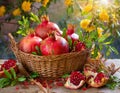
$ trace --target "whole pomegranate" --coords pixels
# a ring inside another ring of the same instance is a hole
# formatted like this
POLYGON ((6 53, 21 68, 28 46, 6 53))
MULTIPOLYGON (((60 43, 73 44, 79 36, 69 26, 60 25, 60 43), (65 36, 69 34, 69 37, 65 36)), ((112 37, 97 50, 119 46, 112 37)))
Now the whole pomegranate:
POLYGON ((50 22, 48 17, 46 16, 42 16, 41 19, 42 23, 41 21, 41 24, 38 25, 35 30, 36 35, 43 39, 44 39, 49 36, 47 35, 54 31, 57 35, 61 35, 62 33, 62 31, 61 31, 56 23, 50 22))
POLYGON ((36 53, 39 51, 35 48, 37 47, 41 47, 40 46, 42 39, 36 36, 34 35, 36 34, 29 34, 29 35, 23 38, 22 39, 19 43, 19 49, 24 52, 27 53, 37 52, 36 53))
POLYGON ((69 51, 69 47, 68 43, 63 37, 55 35, 54 33, 51 33, 49 37, 48 36, 45 40, 44 39, 41 43, 40 49, 42 54, 47 56, 48 55, 56 55, 66 53, 70 52, 69 51))
POLYGON ((72 89, 77 89, 81 87, 82 87, 85 82, 85 78, 86 79, 84 75, 78 71, 74 71, 76 72, 72 72, 70 76, 67 80, 64 86, 67 88, 72 89))

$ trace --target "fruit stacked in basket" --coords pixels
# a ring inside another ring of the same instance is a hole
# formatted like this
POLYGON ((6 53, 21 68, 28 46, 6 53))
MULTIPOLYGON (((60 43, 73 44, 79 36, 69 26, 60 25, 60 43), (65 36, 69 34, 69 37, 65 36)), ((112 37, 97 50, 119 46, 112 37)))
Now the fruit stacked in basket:
POLYGON ((23 65, 28 71, 37 72, 42 76, 40 77, 51 78, 57 78, 62 76, 63 74, 72 72, 73 71, 77 70, 81 70, 86 62, 89 52, 84 43, 79 40, 79 35, 76 34, 74 25, 70 24, 69 24, 65 33, 62 32, 64 31, 61 31, 57 24, 54 23, 49 21, 49 18, 46 16, 42 16, 41 19, 41 23, 36 27, 35 27, 34 31, 21 39, 18 43, 16 42, 11 34, 9 34, 11 45, 11 47, 15 55, 19 62, 21 62, 23 65))

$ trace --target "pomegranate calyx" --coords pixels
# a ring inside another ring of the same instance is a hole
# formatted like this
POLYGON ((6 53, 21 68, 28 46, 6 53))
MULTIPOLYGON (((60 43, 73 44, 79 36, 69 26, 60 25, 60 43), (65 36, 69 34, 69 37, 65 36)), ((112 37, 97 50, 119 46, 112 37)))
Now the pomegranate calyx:
POLYGON ((41 20, 43 24, 47 24, 49 21, 49 17, 47 15, 43 15, 42 17, 41 15, 41 20))
POLYGON ((73 24, 68 24, 67 29, 67 35, 70 35, 74 33, 75 32, 74 29, 75 28, 73 24))

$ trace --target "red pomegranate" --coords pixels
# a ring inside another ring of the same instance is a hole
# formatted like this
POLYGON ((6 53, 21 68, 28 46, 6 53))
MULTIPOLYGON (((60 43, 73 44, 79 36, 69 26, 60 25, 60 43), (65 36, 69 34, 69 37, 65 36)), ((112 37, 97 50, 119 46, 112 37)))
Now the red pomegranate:
POLYGON ((105 73, 104 74, 104 70, 101 72, 99 72, 101 65, 99 63, 98 61, 98 63, 94 64, 96 63, 91 63, 85 64, 84 69, 84 75, 86 76, 86 80, 87 84, 91 86, 92 87, 101 87, 105 85, 109 79, 108 75, 105 73))
POLYGON ((43 39, 44 39, 49 36, 47 35, 54 31, 57 35, 61 35, 62 33, 62 32, 56 23, 50 22, 48 17, 46 16, 42 16, 41 19, 42 23, 41 21, 41 24, 38 25, 35 30, 36 35, 43 39))
POLYGON ((72 40, 73 45, 75 41, 79 41, 79 35, 76 34, 74 29, 75 29, 73 24, 68 24, 67 29, 67 33, 66 31, 67 38, 71 38, 72 40))
POLYGON ((37 52, 36 53, 39 51, 35 48, 38 47, 39 49, 42 39, 36 36, 34 35, 36 34, 29 34, 29 35, 23 38, 22 39, 19 43, 19 49, 24 52, 27 53, 37 52))
POLYGON ((53 32, 51 35, 50 33, 50 36, 46 38, 46 39, 41 42, 41 44, 40 49, 42 54, 47 56, 48 55, 56 55, 66 53, 70 52, 69 51, 69 47, 68 43, 63 37, 55 35, 53 32))
POLYGON ((81 51, 86 49, 86 45, 82 42, 78 41, 77 43, 76 41, 75 47, 75 51, 78 51, 76 52, 81 51))
POLYGON ((72 72, 70 76, 67 80, 64 86, 67 88, 72 89, 77 89, 81 87, 82 87, 85 82, 85 76, 81 73, 78 71, 74 71, 76 72, 72 72))

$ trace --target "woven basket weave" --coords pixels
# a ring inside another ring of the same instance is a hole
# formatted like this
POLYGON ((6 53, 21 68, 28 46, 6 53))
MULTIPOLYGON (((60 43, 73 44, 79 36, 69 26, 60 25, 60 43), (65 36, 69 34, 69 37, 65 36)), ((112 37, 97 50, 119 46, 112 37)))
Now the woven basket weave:
POLYGON ((46 78, 58 78, 62 76, 63 74, 73 72, 71 71, 80 70, 84 67, 83 66, 86 62, 88 56, 90 51, 86 50, 79 52, 75 52, 67 53, 59 55, 42 56, 35 55, 31 54, 25 53, 18 49, 18 44, 10 33, 8 35, 10 39, 11 44, 11 48, 19 62, 23 63, 22 64, 28 71, 37 72, 43 77, 46 78))

